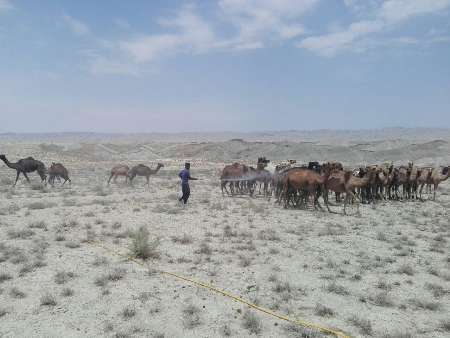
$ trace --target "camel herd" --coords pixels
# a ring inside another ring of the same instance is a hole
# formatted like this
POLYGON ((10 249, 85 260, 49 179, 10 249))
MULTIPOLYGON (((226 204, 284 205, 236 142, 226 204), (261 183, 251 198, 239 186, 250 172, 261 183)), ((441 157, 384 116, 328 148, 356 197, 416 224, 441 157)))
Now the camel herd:
POLYGON ((440 183, 450 177, 450 167, 436 168, 426 167, 420 168, 411 163, 405 166, 394 167, 392 164, 374 165, 359 168, 355 170, 345 170, 340 162, 328 162, 321 165, 317 162, 311 162, 307 165, 301 166, 295 166, 295 160, 287 163, 267 168, 270 161, 262 157, 258 159, 256 168, 238 163, 225 166, 221 174, 221 186, 222 194, 226 193, 230 195, 243 194, 253 195, 259 184, 259 192, 268 197, 275 195, 277 203, 283 203, 285 208, 290 206, 297 207, 307 207, 311 202, 314 209, 321 208, 319 198, 321 196, 329 212, 329 192, 335 192, 337 202, 341 202, 341 195, 344 195, 344 215, 348 205, 352 203, 372 203, 378 200, 404 200, 411 199, 422 200, 423 190, 426 186, 427 193, 431 193, 431 187, 433 187, 433 200, 435 200, 437 189, 440 183))
MULTIPOLYGON (((283 204, 285 208, 292 207, 306 207, 311 204, 315 209, 322 208, 318 200, 321 196, 329 212, 329 194, 335 192, 336 202, 343 202, 345 215, 348 204, 372 203, 378 200, 423 200, 423 190, 426 186, 426 193, 431 193, 433 187, 433 200, 435 200, 437 188, 441 182, 447 180, 450 176, 450 167, 418 167, 411 163, 407 165, 396 167, 391 164, 364 166, 354 170, 346 170, 340 162, 327 162, 322 164, 310 161, 308 165, 298 166, 294 160, 274 165, 264 157, 259 157, 255 168, 239 163, 234 163, 223 168, 220 178, 222 194, 235 195, 247 194, 253 196, 259 187, 258 193, 269 198, 274 195, 278 204, 283 204)), ((43 182, 48 182, 53 186, 56 179, 60 181, 64 179, 63 186, 67 181, 71 183, 68 170, 60 163, 54 163, 47 169, 43 162, 37 160, 32 157, 25 158, 13 163, 8 160, 5 155, 0 155, 0 159, 10 168, 16 170, 16 184, 21 173, 30 183, 27 173, 37 172, 43 182)), ((125 182, 131 185, 136 176, 146 177, 146 185, 149 185, 149 177, 156 174, 165 165, 158 163, 155 170, 141 163, 132 167, 123 164, 115 166, 111 169, 107 183, 115 182, 119 176, 125 177, 125 182)))
MULTIPOLYGON (((42 182, 47 182, 54 186, 55 179, 59 180, 64 179, 63 186, 67 181, 71 183, 68 171, 63 164, 52 162, 51 166, 47 169, 44 163, 31 157, 24 158, 12 164, 3 153, 0 158, 9 168, 16 170, 16 178, 14 184, 15 187, 21 173, 25 177, 28 182, 30 182, 27 174, 36 171, 40 177, 42 182)), ((149 185, 149 177, 157 173, 164 165, 159 162, 155 170, 143 164, 138 164, 130 169, 127 165, 118 165, 112 168, 108 183, 108 185, 113 178, 115 183, 118 176, 125 176, 125 180, 132 185, 133 179, 137 176, 141 176, 146 178, 146 184, 149 185)))

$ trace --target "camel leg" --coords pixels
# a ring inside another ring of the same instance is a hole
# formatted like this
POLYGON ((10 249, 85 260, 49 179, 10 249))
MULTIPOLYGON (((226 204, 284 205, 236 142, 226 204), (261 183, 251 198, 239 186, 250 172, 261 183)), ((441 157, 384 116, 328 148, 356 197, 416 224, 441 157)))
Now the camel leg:
POLYGON ((107 184, 109 185, 112 178, 113 178, 114 174, 111 174, 108 180, 107 184))
POLYGON ((433 197, 433 201, 437 200, 436 199, 436 192, 438 185, 439 184, 434 184, 433 197))
POLYGON ((17 171, 16 179, 13 185, 14 186, 16 186, 16 184, 18 180, 20 173, 20 171, 17 171))
POLYGON ((146 176, 146 181, 148 188, 149 186, 149 176, 146 176))
POLYGON ((29 184, 30 182, 30 180, 25 172, 23 172, 23 174, 26 179, 29 184))

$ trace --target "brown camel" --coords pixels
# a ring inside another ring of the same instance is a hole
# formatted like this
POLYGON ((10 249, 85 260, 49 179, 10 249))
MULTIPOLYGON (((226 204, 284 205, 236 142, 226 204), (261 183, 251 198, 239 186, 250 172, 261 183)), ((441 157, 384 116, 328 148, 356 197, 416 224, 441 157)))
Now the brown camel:
MULTIPOLYGON (((331 173, 327 179, 324 185, 325 190, 324 193, 324 200, 326 205, 329 212, 331 212, 328 201, 328 190, 341 193, 345 193, 344 206, 343 212, 346 216, 346 208, 347 204, 353 200, 355 196, 354 189, 361 189, 368 186, 372 182, 375 175, 376 175, 376 171, 372 168, 373 169, 368 169, 368 172, 365 177, 362 178, 353 176, 351 171, 339 171, 331 173)), ((359 209, 359 202, 356 207, 359 209)))
POLYGON ((422 196, 422 192, 425 185, 427 186, 427 193, 431 193, 431 186, 432 182, 431 178, 432 176, 433 168, 429 167, 425 168, 421 168, 420 170, 420 174, 418 175, 417 182, 419 189, 419 200, 423 200, 422 196))
POLYGON ((418 185, 418 169, 412 162, 408 164, 409 173, 408 182, 408 197, 413 199, 417 199, 418 185))
POLYGON ((235 186, 239 190, 241 186, 240 183, 245 180, 246 180, 249 173, 249 167, 245 165, 236 162, 232 164, 225 166, 222 172, 220 177, 221 183, 221 187, 222 195, 224 195, 224 189, 227 194, 233 195, 235 186), (230 192, 228 192, 226 185, 229 184, 230 192))
POLYGON ((116 183, 117 177, 120 176, 124 176, 125 178, 125 184, 128 180, 128 173, 130 169, 129 168, 127 165, 120 164, 115 166, 111 169, 110 176, 108 180, 108 185, 113 177, 113 182, 116 183))
POLYGON ((53 187, 55 178, 59 178, 57 179, 63 178, 64 182, 61 184, 64 185, 68 180, 71 185, 71 181, 69 177, 68 170, 60 163, 56 163, 52 162, 52 164, 49 169, 48 172, 49 176, 48 181, 53 187))
POLYGON ((290 200, 290 195, 298 191, 302 191, 306 192, 306 205, 313 195, 313 206, 316 210, 317 207, 321 208, 320 204, 318 200, 319 194, 323 189, 323 188, 328 176, 328 173, 324 174, 320 174, 313 170, 305 168, 298 168, 287 171, 284 180, 284 186, 282 194, 282 198, 284 198, 285 208, 287 208, 290 200))
POLYGON ((433 185, 433 201, 437 200, 436 199, 436 191, 440 183, 446 180, 450 177, 450 167, 444 167, 442 170, 439 168, 424 170, 422 171, 422 175, 419 177, 418 182, 420 185, 420 189, 419 194, 421 200, 422 198, 422 189, 425 184, 429 185, 433 185))
POLYGON ((146 182, 148 187, 149 185, 149 178, 151 175, 155 175, 164 165, 162 163, 158 163, 156 169, 152 169, 145 165, 141 164, 138 165, 131 168, 128 173, 129 180, 131 186, 133 179, 137 176, 142 176, 146 177, 146 182))
POLYGON ((9 162, 5 155, 1 154, 0 159, 10 168, 16 170, 17 173, 16 178, 14 185, 15 186, 18 180, 20 174, 21 172, 28 182, 30 182, 29 178, 28 178, 27 174, 36 171, 39 175, 42 182, 46 182, 46 173, 47 171, 45 165, 41 161, 35 160, 32 156, 24 159, 20 159, 18 162, 14 163, 9 162))

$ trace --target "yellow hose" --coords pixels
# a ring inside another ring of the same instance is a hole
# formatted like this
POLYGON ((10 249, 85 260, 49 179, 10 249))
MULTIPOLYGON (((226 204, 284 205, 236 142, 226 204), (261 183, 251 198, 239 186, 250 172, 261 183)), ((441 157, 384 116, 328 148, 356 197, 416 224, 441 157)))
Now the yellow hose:
MULTIPOLYGON (((250 307, 264 313, 279 319, 289 322, 293 324, 315 329, 323 333, 331 334, 337 337, 348 338, 351 337, 340 331, 328 328, 300 319, 293 319, 276 313, 268 309, 259 306, 250 302, 206 283, 194 280, 174 273, 156 269, 151 269, 164 275, 171 276, 176 278, 210 290, 232 299, 238 302, 245 304, 250 307)), ((90 241, 89 243, 113 254, 114 255, 124 258, 144 267, 149 268, 143 262, 132 257, 119 253, 119 252, 106 247, 98 242, 90 241)))

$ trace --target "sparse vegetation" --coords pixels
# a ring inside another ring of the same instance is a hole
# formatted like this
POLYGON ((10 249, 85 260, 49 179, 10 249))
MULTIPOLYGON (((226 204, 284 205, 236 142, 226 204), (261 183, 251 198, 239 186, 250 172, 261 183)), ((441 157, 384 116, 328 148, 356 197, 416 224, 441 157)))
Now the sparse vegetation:
POLYGON ((25 298, 27 294, 18 288, 17 287, 13 287, 10 291, 10 296, 14 298, 25 298))
POLYGON ((365 336, 371 336, 373 333, 372 325, 369 319, 361 318, 355 315, 355 316, 350 317, 348 320, 349 323, 358 328, 361 334, 365 336))
POLYGON ((200 308, 199 308, 193 304, 190 303, 184 307, 182 314, 183 322, 184 327, 188 329, 192 329, 197 326, 199 326, 201 322, 200 313, 200 308))
POLYGON ((246 311, 243 316, 242 319, 242 325, 245 329, 249 330, 250 333, 255 334, 259 334, 262 330, 262 323, 259 317, 252 312, 250 311, 246 311))
POLYGON ((314 310, 315 314, 319 316, 326 317, 331 317, 335 315, 335 313, 332 309, 321 304, 317 303, 314 310))
POLYGON ((47 293, 43 295, 40 300, 40 304, 43 306, 56 306, 57 304, 56 298, 52 295, 48 293, 47 293))
POLYGON ((144 227, 140 227, 132 236, 132 243, 130 249, 132 256, 137 258, 146 259, 153 258, 151 259, 156 259, 160 257, 160 254, 158 250, 159 240, 157 239, 149 243, 149 234, 148 230, 144 227))

